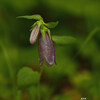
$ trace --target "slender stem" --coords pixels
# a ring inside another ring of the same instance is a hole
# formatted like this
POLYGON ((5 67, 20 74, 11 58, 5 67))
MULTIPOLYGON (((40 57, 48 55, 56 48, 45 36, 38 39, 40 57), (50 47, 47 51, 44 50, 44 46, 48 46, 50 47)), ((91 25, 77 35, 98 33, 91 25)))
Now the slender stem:
POLYGON ((100 27, 96 27, 92 32, 90 32, 86 39, 80 47, 80 48, 76 54, 75 57, 77 57, 77 56, 85 46, 88 42, 88 40, 89 42, 91 38, 99 31, 100 31, 100 27))
MULTIPOLYGON (((41 100, 40 89, 40 81, 39 79, 38 86, 38 100, 41 100)), ((40 80, 42 75, 43 70, 42 66, 40 69, 40 80)))

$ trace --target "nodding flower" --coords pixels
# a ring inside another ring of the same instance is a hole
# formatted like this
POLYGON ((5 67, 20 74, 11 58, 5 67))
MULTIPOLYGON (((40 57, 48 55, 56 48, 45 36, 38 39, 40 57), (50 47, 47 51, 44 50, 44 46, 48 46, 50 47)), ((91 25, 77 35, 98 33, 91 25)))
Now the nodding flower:
POLYGON ((54 44, 52 40, 52 38, 51 40, 47 31, 45 33, 44 40, 43 38, 41 33, 40 32, 39 43, 38 49, 39 51, 39 64, 42 65, 44 61, 45 60, 48 66, 49 66, 53 65, 54 61, 56 65, 55 54, 55 49, 54 44))
POLYGON ((39 33, 39 29, 40 29, 38 24, 36 24, 31 33, 30 38, 30 43, 33 44, 36 42, 37 37, 39 33))

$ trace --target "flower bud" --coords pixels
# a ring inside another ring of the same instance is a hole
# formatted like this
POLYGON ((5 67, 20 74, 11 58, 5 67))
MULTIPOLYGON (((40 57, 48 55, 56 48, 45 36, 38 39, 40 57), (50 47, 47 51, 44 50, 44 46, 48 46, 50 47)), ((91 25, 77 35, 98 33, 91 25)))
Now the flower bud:
POLYGON ((30 38, 30 43, 33 44, 34 44, 36 40, 39 33, 39 25, 37 23, 31 33, 30 38))

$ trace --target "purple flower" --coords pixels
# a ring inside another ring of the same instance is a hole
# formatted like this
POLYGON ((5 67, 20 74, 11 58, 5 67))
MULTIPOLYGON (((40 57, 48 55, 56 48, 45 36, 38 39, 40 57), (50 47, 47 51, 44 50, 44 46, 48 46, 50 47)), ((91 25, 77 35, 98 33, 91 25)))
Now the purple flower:
POLYGON ((39 33, 39 27, 37 23, 31 33, 30 38, 30 43, 33 44, 34 44, 36 40, 39 33))
POLYGON ((55 54, 55 49, 53 41, 51 40, 48 34, 48 32, 46 32, 44 38, 43 40, 43 38, 41 34, 40 33, 39 42, 39 48, 38 46, 39 50, 39 64, 42 65, 44 61, 45 60, 48 66, 50 66, 55 62, 56 65, 55 54))

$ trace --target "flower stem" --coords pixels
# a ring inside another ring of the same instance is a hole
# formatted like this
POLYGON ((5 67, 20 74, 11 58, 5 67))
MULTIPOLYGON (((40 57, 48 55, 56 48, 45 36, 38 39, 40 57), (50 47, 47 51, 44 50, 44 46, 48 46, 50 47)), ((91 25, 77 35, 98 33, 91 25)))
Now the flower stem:
MULTIPOLYGON (((39 79, 38 86, 38 100, 41 100, 40 89, 40 81, 39 79)), ((42 66, 40 69, 40 80, 42 75, 43 70, 42 66)))

